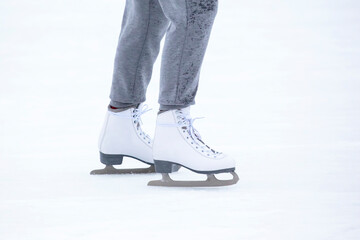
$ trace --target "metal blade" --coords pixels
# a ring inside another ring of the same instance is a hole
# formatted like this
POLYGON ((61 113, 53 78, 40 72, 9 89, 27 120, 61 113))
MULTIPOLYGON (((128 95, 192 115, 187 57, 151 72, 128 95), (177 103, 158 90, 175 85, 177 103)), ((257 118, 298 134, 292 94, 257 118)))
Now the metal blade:
POLYGON ((232 185, 237 183, 239 179, 238 175, 234 172, 229 172, 232 174, 233 178, 229 180, 220 180, 216 178, 214 174, 209 174, 207 175, 207 179, 204 181, 176 181, 171 179, 168 173, 162 173, 162 179, 160 180, 149 181, 148 186, 155 186, 176 187, 216 187, 232 185))
POLYGON ((93 175, 115 174, 140 174, 149 173, 153 173, 155 172, 155 168, 153 165, 147 168, 143 168, 125 169, 117 169, 115 168, 111 165, 106 165, 104 169, 100 169, 91 171, 90 174, 93 175))

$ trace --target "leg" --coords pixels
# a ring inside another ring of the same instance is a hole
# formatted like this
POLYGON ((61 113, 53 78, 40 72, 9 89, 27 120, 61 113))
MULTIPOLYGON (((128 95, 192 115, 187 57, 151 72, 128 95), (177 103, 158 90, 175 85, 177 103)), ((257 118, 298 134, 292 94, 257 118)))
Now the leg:
POLYGON ((201 66, 204 56, 213 24, 217 11, 217 0, 159 0, 161 6, 166 17, 170 20, 171 24, 168 29, 162 58, 160 96, 159 95, 160 110, 166 110, 178 108, 183 108, 188 106, 194 104, 194 99, 197 91, 201 66))
POLYGON ((157 0, 127 0, 122 25, 122 29, 119 38, 115 60, 113 78, 110 97, 112 106, 122 108, 132 106, 145 101, 145 95, 148 84, 151 78, 152 70, 153 65, 159 53, 160 42, 165 33, 168 26, 169 22, 163 13, 161 8, 157 0))

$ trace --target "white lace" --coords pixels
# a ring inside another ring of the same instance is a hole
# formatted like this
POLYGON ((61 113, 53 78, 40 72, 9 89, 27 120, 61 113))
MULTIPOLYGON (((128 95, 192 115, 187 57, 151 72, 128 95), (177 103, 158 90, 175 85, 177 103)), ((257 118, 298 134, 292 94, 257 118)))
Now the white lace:
POLYGON ((150 144, 152 140, 150 139, 152 138, 141 129, 141 125, 143 124, 141 119, 141 115, 142 115, 147 112, 153 109, 149 108, 147 104, 143 104, 142 103, 141 108, 136 108, 132 111, 132 115, 134 123, 137 124, 137 130, 139 131, 139 135, 150 144))
POLYGON ((214 150, 204 143, 199 133, 195 128, 193 124, 195 120, 204 118, 205 117, 201 117, 191 118, 189 115, 185 116, 182 112, 181 110, 177 110, 178 116, 177 115, 178 120, 178 124, 187 129, 190 136, 193 140, 192 144, 196 144, 196 148, 198 149, 209 156, 211 155, 215 157, 220 154, 222 153, 214 150))

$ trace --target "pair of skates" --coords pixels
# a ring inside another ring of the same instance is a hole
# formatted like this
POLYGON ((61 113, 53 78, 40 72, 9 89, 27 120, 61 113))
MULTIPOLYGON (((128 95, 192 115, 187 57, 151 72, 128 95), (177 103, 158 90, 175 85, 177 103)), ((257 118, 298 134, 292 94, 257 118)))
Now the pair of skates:
POLYGON ((148 186, 191 187, 205 187, 224 186, 236 184, 239 179, 235 171, 235 162, 223 153, 213 150, 202 141, 200 135, 193 126, 193 120, 190 116, 190 107, 163 112, 158 115, 157 120, 154 141, 141 129, 141 115, 150 110, 146 106, 142 104, 136 108, 131 108, 121 112, 108 111, 105 120, 100 136, 99 143, 100 157, 101 163, 106 165, 104 169, 94 170, 89 174, 102 174, 155 173, 153 172, 162 173, 162 179, 148 182, 148 186), (207 179, 204 181, 175 181, 170 178, 169 173, 178 171, 180 167, 184 167, 194 172, 201 174, 207 174, 207 179), (151 166, 147 168, 129 169, 117 169, 112 166, 122 164, 123 157, 130 157, 151 166), (219 173, 230 173, 233 179, 227 180, 219 180, 214 176, 219 173))

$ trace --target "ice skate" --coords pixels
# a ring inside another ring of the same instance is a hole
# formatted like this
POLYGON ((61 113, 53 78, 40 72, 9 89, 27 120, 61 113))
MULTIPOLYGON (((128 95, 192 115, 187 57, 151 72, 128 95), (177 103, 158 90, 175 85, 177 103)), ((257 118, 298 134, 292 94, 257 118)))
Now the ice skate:
POLYGON ((100 162, 105 164, 105 168, 91 171, 90 174, 94 175, 103 174, 124 174, 147 173, 151 173, 155 172, 153 159, 152 156, 152 139, 141 128, 141 115, 150 110, 145 104, 141 104, 138 108, 133 108, 120 112, 113 112, 109 110, 106 115, 104 124, 100 135, 99 142, 100 162), (121 165, 124 157, 129 157, 150 165, 148 168, 120 169, 115 168, 114 165, 121 165))
POLYGON ((190 118, 190 107, 186 107, 188 108, 167 111, 158 115, 154 141, 153 148, 153 154, 156 173, 162 173, 162 179, 148 182, 149 186, 187 187, 211 187, 232 185, 237 183, 239 179, 235 171, 235 162, 223 153, 213 150, 203 142, 198 132, 193 126, 194 119, 190 118), (173 169, 180 166, 182 166, 196 173, 203 174, 207 174, 207 179, 204 181, 175 181, 170 178, 169 173, 173 172, 173 169), (233 179, 227 180, 219 180, 214 176, 219 173, 230 173, 233 179))

